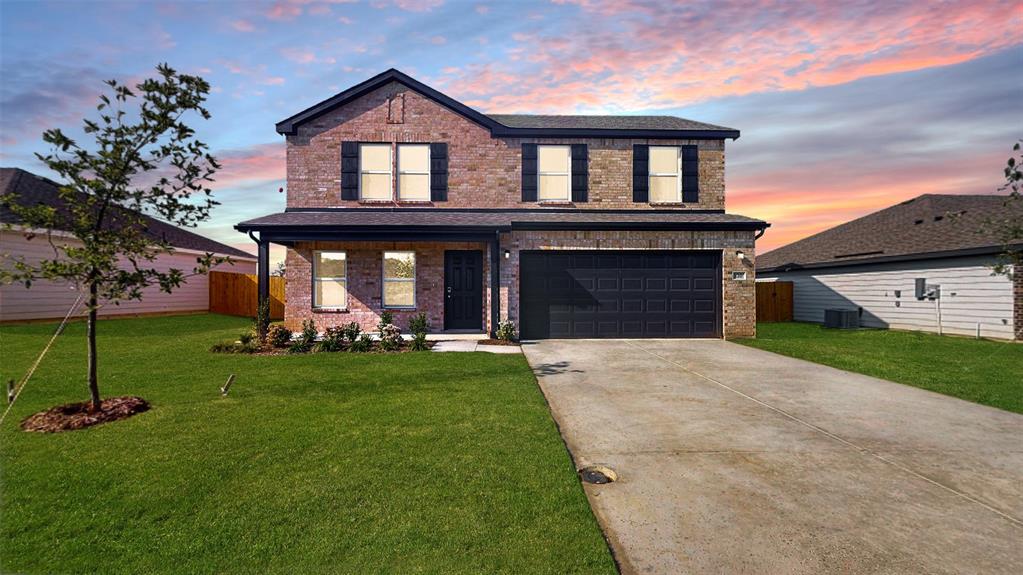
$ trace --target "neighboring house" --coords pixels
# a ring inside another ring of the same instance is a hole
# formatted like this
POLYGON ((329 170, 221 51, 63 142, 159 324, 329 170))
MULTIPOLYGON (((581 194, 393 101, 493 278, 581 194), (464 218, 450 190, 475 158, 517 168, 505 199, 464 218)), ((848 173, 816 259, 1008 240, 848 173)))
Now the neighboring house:
MULTIPOLYGON (((150 266, 165 271, 173 268, 180 269, 188 275, 195 266, 197 257, 207 252, 230 256, 235 265, 221 264, 217 270, 244 273, 255 273, 256 259, 253 255, 147 216, 147 234, 168 240, 174 247, 174 252, 160 255, 150 266)), ((80 293, 70 284, 40 280, 27 289, 21 284, 0 285, 0 322, 63 318, 80 293)), ((170 294, 161 291, 155 286, 144 289, 142 300, 124 300, 119 305, 107 304, 100 308, 99 315, 105 316, 206 311, 209 307, 208 280, 205 275, 186 278, 183 285, 170 294)), ((12 258, 24 258, 28 263, 54 257, 55 251, 43 230, 29 240, 11 210, 0 205, 0 223, 13 225, 12 230, 0 229, 0 265, 8 265, 12 258)), ((0 196, 15 194, 19 204, 60 206, 59 185, 50 180, 16 168, 0 168, 0 196)), ((81 244, 68 233, 54 232, 51 237, 55 246, 81 244)), ((78 313, 85 313, 82 305, 78 313)))
POLYGON ((524 338, 649 337, 737 337, 755 334, 754 244, 767 222, 725 213, 724 144, 740 135, 737 130, 666 116, 573 116, 485 115, 393 69, 338 94, 277 124, 287 143, 287 210, 236 225, 259 243, 261 284, 266 287, 268 243, 287 246, 286 323, 294 328, 309 318, 320 328, 355 321, 365 329, 374 329, 382 310, 392 310, 401 328, 414 313, 425 312, 433 330, 494 331, 499 320, 514 320, 524 338))
MULTIPOLYGON (((757 262, 759 281, 793 281, 795 321, 823 322, 825 308, 860 309, 861 325, 936 332, 1006 339, 1023 339, 1023 273, 1015 273, 1013 280, 990 270, 1005 246, 987 222, 1023 218, 1023 202, 1012 202, 1007 208, 1004 195, 942 195, 926 194, 760 255, 757 262), (924 279, 923 286, 941 286, 932 296, 917 297, 917 279, 924 279)), ((1013 249, 1023 249, 1023 238, 1019 238, 1013 249)))

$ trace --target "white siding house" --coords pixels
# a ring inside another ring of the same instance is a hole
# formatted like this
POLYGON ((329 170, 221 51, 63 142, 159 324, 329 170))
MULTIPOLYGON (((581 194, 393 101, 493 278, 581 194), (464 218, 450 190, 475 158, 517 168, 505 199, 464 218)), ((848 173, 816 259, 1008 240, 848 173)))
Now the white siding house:
MULTIPOLYGON (((146 266, 162 270, 178 269, 187 275, 194 269, 197 257, 208 252, 221 256, 229 256, 234 263, 218 266, 218 271, 256 273, 256 256, 148 216, 144 216, 146 232, 151 237, 165 241, 175 248, 173 253, 163 254, 146 266)), ((19 284, 0 284, 0 322, 9 322, 63 318, 80 294, 73 285, 48 281, 34 281, 29 289, 19 284)), ((103 316, 198 312, 209 310, 209 285, 207 276, 186 277, 184 284, 169 294, 152 287, 144 290, 142 299, 103 304, 98 313, 103 316)), ((28 238, 5 199, 0 208, 0 268, 12 266, 14 261, 22 260, 29 264, 60 256, 59 247, 81 245, 76 239, 65 232, 55 231, 49 237, 41 231, 28 238)), ((47 205, 56 208, 59 214, 63 207, 56 183, 18 168, 0 168, 0 197, 12 197, 15 203, 22 205, 47 205)), ((76 316, 85 314, 85 306, 79 306, 76 316)))
MULTIPOLYGON (((80 293, 72 285, 42 280, 33 282, 30 290, 19 284, 0 284, 0 322, 11 322, 63 318, 80 293)), ((170 294, 160 291, 157 285, 144 289, 142 300, 123 300, 118 305, 104 304, 99 310, 99 316, 108 316, 165 313, 183 313, 205 311, 209 309, 208 275, 188 277, 183 285, 170 294)), ((19 231, 0 231, 0 254, 21 256, 27 263, 34 263, 46 258, 52 258, 54 252, 44 236, 36 236, 30 241, 19 231)), ((162 255, 149 266, 164 271, 175 268, 188 273, 195 267, 196 258, 204 252, 179 248, 172 254, 162 255)), ((223 264, 215 268, 220 271, 255 274, 256 261, 252 258, 244 259, 231 253, 233 265, 223 264)), ((61 238, 60 243, 76 244, 77 240, 61 238)), ((83 315, 86 309, 82 304, 75 315, 83 315)))
POLYGON ((924 331, 1002 339, 1013 339, 1013 320, 1014 306, 1012 282, 1007 276, 991 274, 992 256, 967 257, 793 271, 781 273, 766 273, 759 276, 758 281, 790 280, 793 284, 793 317, 796 321, 823 322, 825 308, 861 308, 861 326, 924 331), (928 285, 940 285, 940 299, 918 299, 914 296, 916 278, 925 278, 928 285))
POLYGON ((1006 250, 1023 253, 1023 238, 1008 240, 999 235, 1006 223, 1023 218, 1023 201, 1009 201, 1005 195, 935 195, 927 194, 827 230, 757 256, 757 281, 789 281, 793 283, 793 320, 823 323, 826 309, 858 309, 861 326, 910 330, 1023 341, 1023 269, 1009 275, 994 275, 991 267, 1003 260, 1006 250), (923 279, 926 286, 940 286, 939 297, 916 297, 917 279, 923 279))

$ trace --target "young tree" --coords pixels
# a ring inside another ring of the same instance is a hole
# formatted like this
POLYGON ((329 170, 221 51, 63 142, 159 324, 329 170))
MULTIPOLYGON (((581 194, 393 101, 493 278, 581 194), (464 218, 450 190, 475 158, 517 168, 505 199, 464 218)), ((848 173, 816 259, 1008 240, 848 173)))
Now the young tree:
MULTIPOLYGON (((207 186, 220 165, 183 119, 189 113, 208 120, 211 116, 203 104, 211 87, 202 77, 180 74, 165 64, 157 66, 158 76, 142 81, 133 89, 112 79, 106 82, 112 94, 99 96, 98 120, 83 119, 83 129, 91 145, 81 145, 58 128, 45 131, 42 139, 53 147, 49 153, 35 156, 63 179, 59 205, 21 205, 13 196, 2 199, 30 236, 31 230, 64 231, 76 237, 80 245, 57 244, 52 234, 46 234, 54 250, 54 257, 33 264, 18 258, 1 272, 3 279, 31 286, 34 279, 66 281, 87 292, 88 383, 93 410, 101 407, 97 375, 97 312, 101 303, 142 298, 143 289, 154 284, 167 293, 180 286, 187 276, 181 269, 159 270, 152 263, 160 255, 174 250, 166 240, 147 233, 143 211, 178 226, 193 226, 206 219, 215 203, 207 186)), ((203 274, 228 259, 208 253, 198 258, 192 274, 203 274)))
POLYGON ((997 264, 993 268, 994 274, 1010 276, 1015 273, 1023 273, 1023 251, 1013 248, 1012 244, 1023 240, 1023 219, 1011 216, 1019 209, 1012 209, 1012 203, 1023 203, 1023 152, 1021 152, 1022 139, 1013 145, 1013 155, 1008 158, 1004 172, 1005 182, 998 191, 1007 191, 1008 195, 1005 201, 1006 213, 1011 215, 1003 220, 987 222, 989 226, 994 230, 1001 242, 1005 246, 997 264))

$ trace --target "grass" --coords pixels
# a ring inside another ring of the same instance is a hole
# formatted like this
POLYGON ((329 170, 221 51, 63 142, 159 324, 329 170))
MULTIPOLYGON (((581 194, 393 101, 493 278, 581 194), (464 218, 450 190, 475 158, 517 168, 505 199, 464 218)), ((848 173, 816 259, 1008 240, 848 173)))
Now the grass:
MULTIPOLYGON (((23 417, 56 404, 86 399, 84 324, 72 324, 51 351, 0 430, 3 504, 0 573, 615 573, 615 567, 536 382, 521 355, 408 353, 397 355, 326 354, 270 357, 215 355, 206 351, 214 342, 235 337, 250 324, 242 318, 199 316, 103 321, 99 328, 101 390, 105 396, 135 394, 150 400, 154 409, 129 419, 79 431, 47 435, 21 432, 17 425, 23 417), (218 389, 232 372, 238 375, 228 398, 220 398, 218 389)), ((0 327, 1 378, 20 378, 49 336, 53 323, 0 327)))
POLYGON ((1023 345, 1011 343, 914 332, 883 330, 835 330, 808 323, 762 323, 757 326, 757 339, 735 340, 745 345, 842 369, 893 381, 1018 413, 1023 413, 1023 345))

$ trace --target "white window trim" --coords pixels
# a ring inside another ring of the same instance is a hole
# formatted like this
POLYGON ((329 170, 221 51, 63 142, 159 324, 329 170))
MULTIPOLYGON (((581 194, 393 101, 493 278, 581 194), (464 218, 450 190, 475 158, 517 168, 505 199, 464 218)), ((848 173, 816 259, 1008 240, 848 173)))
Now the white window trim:
POLYGON ((682 203, 682 161, 681 146, 650 146, 650 148, 662 148, 675 149, 676 153, 676 173, 656 173, 652 171, 648 171, 648 190, 652 188, 652 178, 656 176, 676 176, 676 198, 668 202, 650 202, 653 203, 682 203))
POLYGON ((347 269, 348 265, 347 252, 343 250, 313 250, 312 270, 313 290, 311 295, 313 309, 328 310, 338 310, 343 311, 348 309, 349 292, 347 282, 347 269), (315 283, 327 280, 335 281, 338 280, 344 280, 345 294, 345 303, 341 306, 325 306, 316 301, 316 294, 315 283), (345 276, 332 277, 319 277, 317 273, 317 266, 318 256, 322 253, 340 253, 345 255, 345 276))
MULTIPOLYGON (((431 175, 432 159, 431 148, 430 144, 410 143, 397 144, 398 187, 397 198, 402 201, 428 201, 432 198, 421 199, 423 198, 403 198, 400 183, 400 176, 404 174, 411 175, 427 175, 429 180, 431 175), (425 146, 427 150, 427 168, 425 172, 404 170, 401 167, 401 148, 407 146, 425 146)), ((431 191, 432 185, 432 180, 428 186, 428 191, 431 191)))
POLYGON ((381 307, 385 309, 391 309, 412 310, 416 309, 417 304, 416 285, 417 278, 418 258, 416 252, 412 250, 389 250, 382 253, 381 260, 382 267, 381 272, 382 277, 381 290, 381 307), (388 278, 386 275, 386 266, 384 263, 388 253, 393 254, 413 254, 413 278, 388 278), (412 293, 413 297, 412 306, 392 305, 386 304, 386 285, 390 282, 397 282, 412 283, 413 287, 412 293))
POLYGON ((570 145, 537 145, 537 200, 539 202, 571 202, 572 196, 572 158, 570 145), (546 172, 542 170, 542 166, 540 160, 541 155, 539 151, 543 148, 562 148, 567 150, 568 154, 568 172, 546 172), (540 198, 541 180, 543 175, 566 175, 568 183, 565 198, 540 198))
POLYGON ((359 143, 359 166, 358 189, 358 196, 360 200, 375 201, 391 201, 394 197, 394 153, 393 146, 389 143, 359 143), (363 198, 362 189, 362 174, 387 174, 389 178, 388 188, 390 193, 388 198, 363 198), (383 147, 387 147, 388 151, 388 164, 389 168, 387 171, 377 170, 364 170, 362 163, 362 148, 367 146, 383 147))

